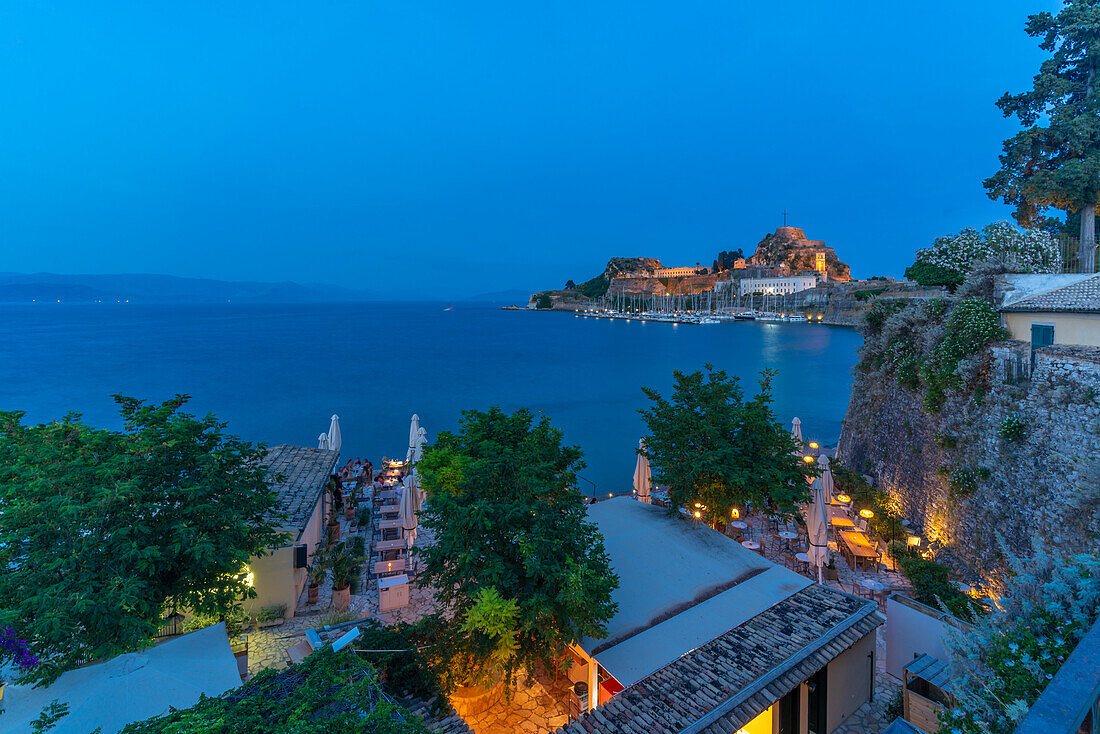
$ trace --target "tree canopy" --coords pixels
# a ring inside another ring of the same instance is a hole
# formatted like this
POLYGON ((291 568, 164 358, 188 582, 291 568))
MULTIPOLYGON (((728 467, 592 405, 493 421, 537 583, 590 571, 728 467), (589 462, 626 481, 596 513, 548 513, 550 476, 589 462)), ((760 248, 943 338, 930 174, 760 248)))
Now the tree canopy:
POLYGON ((996 103, 1006 117, 1016 115, 1024 129, 1004 142, 1000 170, 983 183, 990 197, 1016 206, 1016 219, 1022 224, 1039 225, 1048 207, 1081 213, 1081 257, 1083 266, 1091 267, 1095 240, 1094 209, 1100 197, 1100 96, 1097 91, 1100 62, 1100 0, 1065 0, 1063 9, 1056 15, 1045 11, 1028 17, 1027 35, 1042 39, 1039 46, 1051 55, 1041 63, 1031 90, 1017 94, 1005 93, 996 103))
POLYGON ((0 623, 12 624, 24 634, 40 665, 24 675, 24 680, 44 683, 86 660, 108 657, 150 644, 163 612, 174 607, 206 614, 225 614, 252 592, 242 571, 249 558, 281 542, 272 513, 277 499, 268 485, 260 448, 224 432, 225 425, 211 415, 200 418, 179 411, 189 397, 180 395, 158 406, 115 395, 125 427, 123 431, 97 429, 81 423, 79 414, 68 414, 59 421, 35 426, 23 425, 21 412, 0 412, 0 568, 0 623))
POLYGON ((601 639, 616 608, 610 594, 618 585, 597 527, 587 520, 584 498, 575 488, 577 471, 583 467, 580 448, 561 445, 561 432, 525 408, 508 415, 494 406, 487 411, 464 411, 458 432, 442 432, 417 465, 421 481, 431 498, 421 513, 421 523, 435 532, 436 544, 419 549, 427 564, 419 580, 434 587, 441 605, 459 620, 453 646, 457 668, 471 679, 484 681, 499 673, 511 681, 519 670, 551 669, 570 643, 589 636, 601 639))
POLYGON ((798 505, 809 501, 807 477, 815 474, 817 465, 807 465, 798 454, 801 447, 776 419, 772 410, 771 382, 776 372, 769 370, 762 371, 757 395, 746 401, 738 379, 707 363, 704 372, 674 372, 675 387, 670 400, 663 397, 655 390, 642 388, 652 407, 641 412, 649 431, 645 443, 654 482, 668 487, 671 509, 685 508, 710 522, 728 520, 734 507, 743 512, 747 507, 793 515, 798 505))

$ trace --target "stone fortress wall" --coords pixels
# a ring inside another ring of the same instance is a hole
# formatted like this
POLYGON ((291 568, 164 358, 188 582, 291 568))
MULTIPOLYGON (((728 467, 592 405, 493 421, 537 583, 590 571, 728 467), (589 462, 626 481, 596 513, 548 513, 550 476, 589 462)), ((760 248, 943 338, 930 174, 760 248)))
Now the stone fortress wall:
POLYGON ((954 396, 938 414, 924 412, 920 395, 878 375, 857 373, 839 445, 840 463, 871 477, 875 484, 887 490, 906 518, 922 531, 924 539, 944 548, 937 557, 961 570, 990 580, 1005 566, 997 537, 999 533, 1015 554, 1029 555, 1034 545, 1052 545, 1069 552, 1099 549, 1100 532, 1100 348, 1056 346, 1036 350, 1033 369, 1029 343, 1011 341, 993 345, 986 359, 987 394, 954 396), (1015 440, 1002 435, 1003 422, 1014 415, 1024 422, 1023 436, 1015 440), (972 483, 952 486, 952 474, 971 477, 972 483))

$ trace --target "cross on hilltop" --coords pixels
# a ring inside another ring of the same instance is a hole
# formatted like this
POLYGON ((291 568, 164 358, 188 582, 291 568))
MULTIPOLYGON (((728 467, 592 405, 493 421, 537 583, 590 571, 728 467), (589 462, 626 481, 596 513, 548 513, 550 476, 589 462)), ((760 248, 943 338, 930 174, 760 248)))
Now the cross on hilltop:
POLYGON ((786 227, 787 225, 787 217, 789 213, 785 209, 782 213, 783 217, 783 226, 786 227))

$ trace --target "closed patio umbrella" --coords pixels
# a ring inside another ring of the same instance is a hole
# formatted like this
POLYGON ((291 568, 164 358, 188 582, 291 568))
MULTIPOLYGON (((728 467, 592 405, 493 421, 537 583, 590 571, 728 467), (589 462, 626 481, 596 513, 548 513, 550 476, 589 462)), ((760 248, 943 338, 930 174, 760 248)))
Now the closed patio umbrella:
POLYGON ((411 474, 405 477, 403 484, 403 489, 398 508, 398 519, 406 537, 415 537, 417 525, 417 489, 411 474))
POLYGON ((406 461, 411 461, 416 445, 420 429, 419 418, 418 414, 413 414, 411 418, 409 439, 408 448, 406 456, 406 461))
POLYGON ((332 414, 330 426, 328 433, 328 448, 339 452, 342 445, 342 440, 338 414, 332 414))
MULTIPOLYGON (((644 453, 640 453, 637 457, 636 465, 633 478, 633 485, 636 492, 636 498, 640 501, 646 503, 650 503, 651 477, 651 472, 648 458, 644 453)), ((639 444, 639 448, 644 452, 646 447, 644 439, 640 439, 639 444)))
POLYGON ((811 492, 813 500, 809 508, 809 515, 807 519, 807 527, 809 546, 808 555, 812 564, 818 569, 818 582, 822 583, 823 569, 828 562, 828 543, 827 539, 828 519, 823 485, 819 477, 814 479, 811 488, 811 492))
POLYGON ((818 462, 822 469, 821 480, 824 490, 824 496, 827 502, 832 500, 835 494, 835 486, 833 474, 831 470, 830 462, 828 458, 825 454, 821 454, 818 458, 818 462))
POLYGON ((418 431, 417 439, 413 447, 411 459, 414 464, 422 458, 423 449, 426 444, 426 429, 420 427, 418 431))
POLYGON ((328 440, 328 433, 321 433, 318 438, 318 449, 329 449, 328 440))
POLYGON ((799 442, 803 442, 801 427, 801 422, 799 418, 795 417, 792 421, 792 430, 791 434, 794 439, 799 442))

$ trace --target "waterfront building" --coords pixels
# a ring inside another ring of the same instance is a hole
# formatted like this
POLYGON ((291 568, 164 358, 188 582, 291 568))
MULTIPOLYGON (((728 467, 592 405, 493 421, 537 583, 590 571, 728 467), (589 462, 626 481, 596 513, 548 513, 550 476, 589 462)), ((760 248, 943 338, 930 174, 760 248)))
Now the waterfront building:
POLYGON ((1057 275, 1011 274, 1000 277, 998 286, 1002 324, 1011 334, 1013 339, 1031 343, 1033 349, 1056 344, 1100 347, 1100 274, 1086 275, 1077 274, 1057 275))
POLYGON ((287 619, 293 617, 297 603, 307 582, 307 565, 322 536, 328 509, 326 488, 339 456, 339 451, 286 445, 269 448, 264 461, 270 477, 281 477, 280 481, 273 481, 270 486, 277 496, 279 510, 285 514, 279 529, 286 533, 284 545, 269 550, 266 555, 250 559, 248 568, 257 597, 246 602, 246 611, 253 612, 263 607, 285 605, 287 619))
POLYGON ((692 267, 657 268, 652 271, 648 276, 654 278, 671 278, 688 277, 693 276, 707 269, 700 265, 692 267))
POLYGON ((759 734, 777 731, 830 733, 868 700, 874 685, 876 628, 885 621, 876 603, 826 587, 772 562, 704 524, 669 516, 663 508, 624 497, 590 505, 587 517, 597 525, 620 582, 612 596, 618 607, 603 639, 585 638, 571 648, 573 665, 566 674, 586 691, 585 713, 559 730, 568 734, 584 734, 595 731, 645 731, 651 734, 742 731, 759 734))
POLYGON ((739 295, 745 295, 757 293, 763 293, 769 295, 787 295, 817 287, 818 277, 813 275, 797 275, 793 276, 763 277, 759 278, 745 278, 740 281, 739 290, 739 295))

